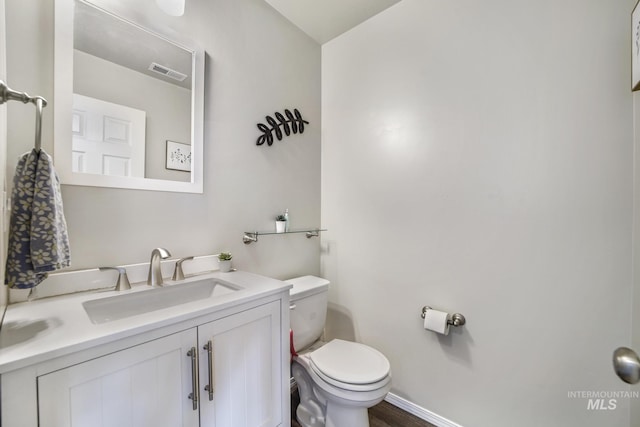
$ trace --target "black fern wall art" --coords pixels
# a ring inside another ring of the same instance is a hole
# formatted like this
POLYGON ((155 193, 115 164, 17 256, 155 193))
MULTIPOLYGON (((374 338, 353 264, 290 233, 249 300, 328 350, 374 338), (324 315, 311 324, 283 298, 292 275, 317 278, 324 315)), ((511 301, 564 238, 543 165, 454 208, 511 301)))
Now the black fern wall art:
POLYGON ((270 116, 265 117, 267 124, 260 123, 256 124, 258 128, 263 134, 259 136, 256 142, 258 146, 262 145, 266 142, 268 146, 272 146, 274 139, 274 135, 280 141, 283 137, 283 131, 286 136, 299 133, 302 134, 304 131, 304 125, 310 123, 304 119, 298 109, 294 109, 293 113, 288 109, 284 109, 284 115, 278 112, 274 113, 275 118, 270 116))

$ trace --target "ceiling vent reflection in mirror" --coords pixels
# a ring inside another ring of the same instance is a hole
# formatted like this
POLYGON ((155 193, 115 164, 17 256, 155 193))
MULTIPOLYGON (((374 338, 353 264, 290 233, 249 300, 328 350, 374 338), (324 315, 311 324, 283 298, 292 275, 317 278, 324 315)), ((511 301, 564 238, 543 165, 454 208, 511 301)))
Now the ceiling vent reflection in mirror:
POLYGON ((182 81, 186 79, 187 75, 171 69, 167 67, 161 65, 154 62, 152 62, 149 67, 149 70, 163 75, 178 81, 182 81))

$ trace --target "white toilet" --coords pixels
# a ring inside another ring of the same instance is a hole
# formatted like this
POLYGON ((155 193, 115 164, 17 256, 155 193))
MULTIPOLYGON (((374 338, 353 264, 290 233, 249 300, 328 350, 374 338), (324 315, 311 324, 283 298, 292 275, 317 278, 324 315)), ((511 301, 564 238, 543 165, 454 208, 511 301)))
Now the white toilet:
POLYGON ((323 331, 326 318, 329 281, 313 276, 304 276, 285 281, 294 287, 290 290, 291 300, 290 322, 293 333, 294 350, 299 354, 292 361, 292 374, 297 384, 300 396, 300 402, 296 414, 299 423, 304 427, 368 427, 368 408, 382 401, 390 389, 391 383, 390 364, 384 355, 371 347, 358 343, 335 339, 327 343, 319 341, 323 331))

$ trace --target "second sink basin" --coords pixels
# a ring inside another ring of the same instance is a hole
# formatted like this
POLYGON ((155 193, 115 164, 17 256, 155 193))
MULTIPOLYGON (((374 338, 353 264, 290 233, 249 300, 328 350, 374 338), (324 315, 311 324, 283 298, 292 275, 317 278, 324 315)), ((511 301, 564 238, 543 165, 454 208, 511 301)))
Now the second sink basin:
POLYGON ((104 298, 86 301, 82 304, 93 324, 100 324, 179 305, 195 301, 227 294, 236 291, 237 289, 226 286, 216 280, 210 278, 186 283, 182 283, 104 298))

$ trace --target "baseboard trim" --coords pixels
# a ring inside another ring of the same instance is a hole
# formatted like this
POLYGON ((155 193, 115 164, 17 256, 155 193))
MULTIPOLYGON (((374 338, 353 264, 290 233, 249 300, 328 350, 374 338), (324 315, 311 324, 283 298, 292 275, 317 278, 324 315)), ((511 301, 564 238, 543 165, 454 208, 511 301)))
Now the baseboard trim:
POLYGON ((415 404, 392 393, 388 393, 385 399, 387 402, 409 413, 438 427, 462 427, 462 426, 415 404))

